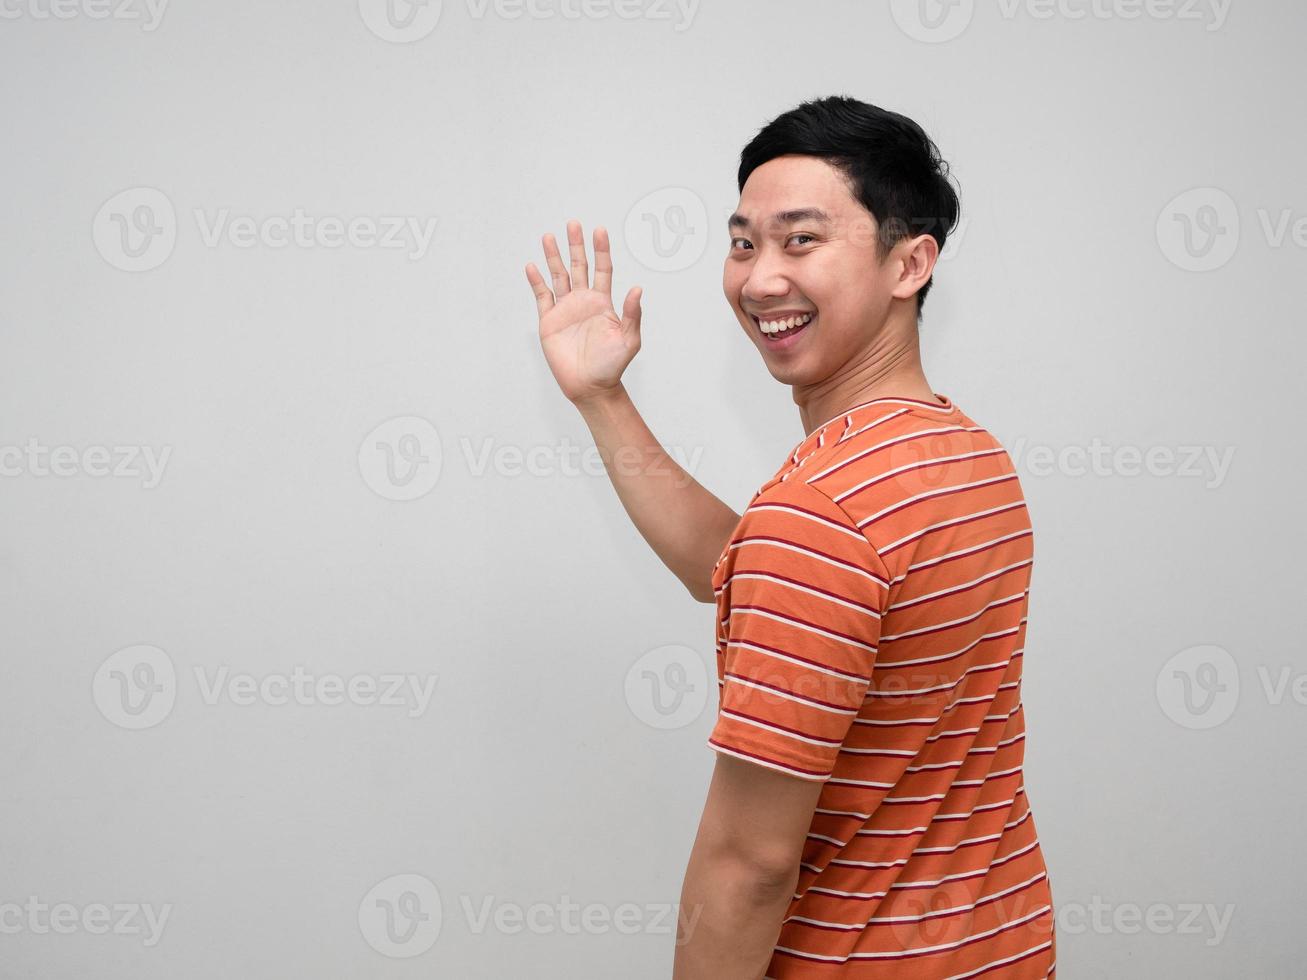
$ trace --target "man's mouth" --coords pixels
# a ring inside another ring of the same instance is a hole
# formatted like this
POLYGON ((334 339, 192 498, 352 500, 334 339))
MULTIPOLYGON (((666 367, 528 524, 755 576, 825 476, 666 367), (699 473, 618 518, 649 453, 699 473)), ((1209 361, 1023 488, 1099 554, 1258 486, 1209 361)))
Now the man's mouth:
POLYGON ((768 346, 787 346, 814 322, 817 314, 813 312, 770 319, 761 319, 755 315, 752 318, 768 346))

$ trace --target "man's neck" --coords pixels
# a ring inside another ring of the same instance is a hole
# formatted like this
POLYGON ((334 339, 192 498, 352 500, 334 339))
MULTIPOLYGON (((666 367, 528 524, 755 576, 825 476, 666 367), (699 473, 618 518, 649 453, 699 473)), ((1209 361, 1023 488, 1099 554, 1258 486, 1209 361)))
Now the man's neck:
POLYGON ((903 397, 929 402, 938 401, 923 372, 916 343, 908 343, 896 350, 868 360, 825 389, 801 391, 795 387, 794 393, 805 435, 810 435, 818 426, 858 405, 883 397, 903 397))

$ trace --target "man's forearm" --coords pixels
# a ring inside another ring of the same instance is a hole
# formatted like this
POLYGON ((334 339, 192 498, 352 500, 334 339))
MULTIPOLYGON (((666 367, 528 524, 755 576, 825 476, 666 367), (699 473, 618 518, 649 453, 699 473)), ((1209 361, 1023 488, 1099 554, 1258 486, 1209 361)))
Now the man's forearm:
POLYGON ((629 517, 655 553, 699 601, 711 602, 711 577, 714 564, 739 520, 739 515, 700 484, 666 452, 640 416, 623 385, 619 384, 612 394, 576 404, 589 428, 610 478, 629 517))
POLYGON ((757 980, 764 977, 798 878, 798 868, 785 880, 761 874, 737 861, 708 859, 699 855, 697 847, 688 866, 682 891, 672 980, 757 980))

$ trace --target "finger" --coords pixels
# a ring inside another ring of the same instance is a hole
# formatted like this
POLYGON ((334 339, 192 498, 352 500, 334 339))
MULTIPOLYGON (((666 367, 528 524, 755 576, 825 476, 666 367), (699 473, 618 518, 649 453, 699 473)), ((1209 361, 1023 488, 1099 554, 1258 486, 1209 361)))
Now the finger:
POLYGON ((578 220, 568 221, 567 231, 571 261, 571 277, 573 289, 589 289, 589 275, 582 227, 578 220))
POLYGON ((622 323, 623 331, 634 335, 637 340, 639 339, 642 314, 640 302, 642 295, 642 289, 636 285, 629 291, 624 302, 622 323))
POLYGON ((528 263, 526 267, 526 275, 536 299, 538 314, 542 317, 555 303, 554 296, 534 263, 528 263))
POLYGON ((601 226, 596 226, 593 233, 595 262, 594 289, 607 297, 611 305, 612 264, 610 249, 610 244, 606 230, 601 226))
POLYGON ((556 299, 560 299, 571 291, 571 285, 567 271, 564 265, 554 236, 548 232, 542 237, 547 265, 550 270, 556 299))

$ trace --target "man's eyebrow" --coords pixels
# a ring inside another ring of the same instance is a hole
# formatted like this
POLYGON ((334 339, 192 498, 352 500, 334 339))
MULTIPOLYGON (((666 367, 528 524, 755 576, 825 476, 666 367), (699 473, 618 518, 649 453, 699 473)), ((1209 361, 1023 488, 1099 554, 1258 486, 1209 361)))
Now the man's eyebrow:
MULTIPOLYGON (((808 207, 776 212, 769 221, 783 225, 789 225, 801 222, 808 221, 823 223, 830 223, 832 219, 828 214, 820 209, 808 207)), ((728 228, 733 229, 747 230, 750 226, 749 220, 738 212, 731 215, 728 219, 728 228)))

